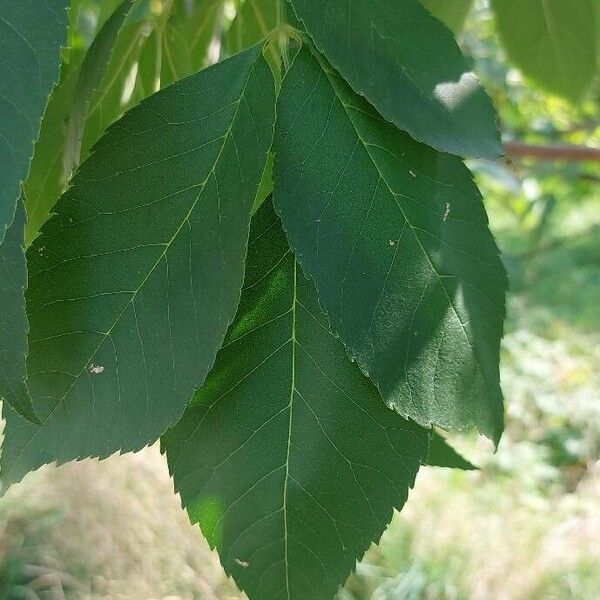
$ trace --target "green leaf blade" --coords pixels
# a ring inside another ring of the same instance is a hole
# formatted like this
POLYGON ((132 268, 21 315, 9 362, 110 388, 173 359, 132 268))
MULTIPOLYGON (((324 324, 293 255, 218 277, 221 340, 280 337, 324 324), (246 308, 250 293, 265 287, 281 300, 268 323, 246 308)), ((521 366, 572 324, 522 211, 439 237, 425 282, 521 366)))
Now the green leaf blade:
POLYGON ((27 268, 24 251, 25 213, 23 202, 19 201, 13 222, 6 232, 5 238, 0 246, 0 280, 3 284, 0 288, 0 311, 2 322, 0 328, 0 396, 28 421, 38 422, 25 382, 26 376, 25 368, 26 364, 28 326, 25 304, 24 292, 27 285, 27 268))
POLYGON ((316 45, 356 92, 365 96, 385 118, 413 137, 439 150, 461 156, 495 158, 503 154, 493 106, 464 59, 450 31, 429 13, 417 0, 353 2, 349 0, 332 0, 324 4, 321 0, 289 0, 316 45))
POLYGON ((473 0, 419 0, 433 15, 444 23, 457 35, 462 29, 468 14, 473 4, 473 0))
POLYGON ((278 103, 278 118, 274 143, 275 160, 274 181, 275 206, 291 243, 304 269, 315 281, 321 303, 335 332, 344 343, 351 358, 373 379, 389 406, 422 425, 460 431, 473 425, 497 443, 503 428, 503 401, 499 381, 499 345, 503 330, 506 275, 487 224, 487 216, 472 176, 460 160, 417 143, 385 121, 329 68, 304 48, 285 77, 278 103))
POLYGON ((2 61, 0 68, 0 179, 2 183, 0 190, 0 243, 4 238, 5 232, 12 222, 21 192, 21 184, 26 179, 33 150, 48 97, 59 78, 60 50, 66 43, 68 0, 51 0, 41 3, 30 0, 15 2, 11 0, 0 0, 0 54, 2 61))
POLYGON ((600 51, 596 46, 600 37, 600 23, 596 20, 597 3, 592 0, 580 0, 576 2, 565 2, 561 0, 523 0, 519 2, 508 0, 493 0, 492 5, 496 18, 497 28, 510 58, 523 73, 549 90, 574 102, 579 101, 589 87, 599 68, 598 56, 600 51))
POLYGON ((2 462, 3 479, 12 483, 46 462, 61 462, 89 456, 105 457, 117 451, 134 451, 157 439, 182 413, 183 408, 212 365, 239 301, 251 210, 271 142, 274 113, 274 82, 258 46, 159 92, 128 113, 104 136, 75 176, 72 186, 57 203, 56 212, 29 250, 30 278, 27 305, 30 322, 29 386, 41 427, 16 426, 9 413, 2 462))
POLYGON ((349 362, 339 341, 328 330, 327 320, 319 308, 314 285, 301 273, 270 202, 264 204, 253 219, 246 279, 240 309, 205 386, 198 391, 180 423, 163 437, 162 441, 177 488, 193 522, 198 522, 210 543, 218 549, 223 566, 252 600, 284 600, 332 597, 371 543, 377 541, 391 518, 393 507, 401 508, 427 450, 427 432, 388 410, 370 382, 349 362))

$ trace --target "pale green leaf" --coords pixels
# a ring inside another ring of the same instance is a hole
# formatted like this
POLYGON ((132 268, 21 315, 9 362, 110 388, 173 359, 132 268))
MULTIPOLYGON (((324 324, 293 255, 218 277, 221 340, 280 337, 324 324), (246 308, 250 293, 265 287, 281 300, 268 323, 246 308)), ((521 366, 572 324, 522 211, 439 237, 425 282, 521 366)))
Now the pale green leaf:
POLYGON ((467 16, 473 4, 473 0, 420 0, 423 5, 437 18, 443 22, 457 35, 462 29, 467 16))
POLYGON ((375 0, 358 2, 351 0, 289 0, 317 46, 355 90, 366 97, 384 117, 416 139, 440 150, 463 156, 493 158, 503 154, 492 104, 468 66, 450 31, 436 19, 416 0, 375 0))
POLYGON ((466 166, 457 158, 418 143, 386 121, 348 87, 340 77, 305 47, 301 50, 284 80, 278 103, 274 154, 275 206, 304 270, 314 279, 334 332, 343 340, 350 355, 375 382, 389 406, 425 426, 434 425, 459 431, 473 425, 497 442, 503 429, 503 403, 499 380, 499 344, 503 330, 506 278, 478 191, 466 166))
POLYGON ((125 22, 118 36, 109 62, 101 82, 94 93, 88 107, 81 147, 80 157, 82 161, 87 157, 92 146, 103 134, 109 125, 118 119, 127 110, 138 103, 155 90, 149 86, 144 87, 138 76, 140 56, 151 32, 151 26, 148 20, 141 18, 130 18, 125 22))
POLYGON ((26 246, 29 246, 48 217, 52 208, 63 191, 66 183, 64 176, 63 160, 66 136, 65 124, 68 118, 81 63, 83 52, 70 50, 69 62, 62 62, 60 80, 49 99, 36 143, 29 174, 23 186, 27 213, 26 236, 26 246))
POLYGON ((320 311, 314 286, 303 274, 290 250, 270 202, 264 204, 253 219, 246 278, 240 309, 204 387, 197 392, 179 424, 162 439, 176 487, 193 522, 199 523, 210 544, 218 549, 223 566, 252 600, 311 600, 332 598, 371 543, 378 540, 392 517, 393 509, 402 507, 427 451, 427 432, 387 409, 373 386, 348 359, 340 342, 330 333, 325 315, 320 311))
POLYGON ((497 28, 510 59, 526 75, 550 91, 574 101, 578 101, 588 89, 598 69, 598 55, 596 44, 600 37, 600 23, 596 23, 595 13, 598 0, 518 0, 493 0, 492 5, 496 16, 497 28))
POLYGON ((59 77, 60 49, 66 44, 67 30, 67 0, 49 0, 42 2, 31 0, 0 0, 0 182, 0 244, 13 219, 18 199, 21 195, 21 184, 26 179, 33 152, 33 145, 39 133, 40 124, 48 98, 59 77))
POLYGON ((30 321, 30 351, 27 359, 28 385, 41 426, 26 424, 9 410, 4 410, 7 422, 1 464, 3 482, 13 482, 44 463, 137 450, 158 438, 180 415, 195 389, 204 381, 236 310, 242 284, 250 215, 271 142, 274 113, 274 81, 258 46, 157 93, 126 114, 95 147, 92 154, 75 175, 71 186, 58 202, 53 215, 28 251, 30 278, 26 304, 30 321))
POLYGON ((25 304, 24 292, 27 284, 27 270, 24 252, 25 214, 23 202, 19 200, 13 222, 6 232, 5 238, 0 245, 0 317, 0 396, 28 420, 37 421, 25 382, 26 375, 25 369, 27 350, 27 341, 28 325, 25 304))
MULTIPOLYGON (((245 0, 232 23, 225 38, 229 54, 235 54, 265 38, 276 28, 281 2, 280 0, 245 0)), ((279 63, 279 57, 275 48, 271 45, 269 49, 271 62, 275 65, 279 63)))
POLYGON ((81 146, 84 127, 89 103, 95 91, 100 84, 113 51, 118 34, 133 5, 135 0, 124 0, 106 22, 98 33, 86 54, 80 69, 66 126, 65 153, 63 159, 65 178, 67 180, 80 162, 81 146))

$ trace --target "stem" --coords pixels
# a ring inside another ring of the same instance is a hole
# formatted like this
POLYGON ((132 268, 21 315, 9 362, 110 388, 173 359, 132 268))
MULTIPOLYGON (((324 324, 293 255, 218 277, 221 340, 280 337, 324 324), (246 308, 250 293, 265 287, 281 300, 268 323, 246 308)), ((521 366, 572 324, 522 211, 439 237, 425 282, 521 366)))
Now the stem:
POLYGON ((277 40, 279 49, 284 65, 284 70, 286 70, 290 67, 288 48, 287 21, 287 13, 286 0, 278 0, 277 7, 277 40))
POLYGON ((581 146, 558 145, 556 146, 531 145, 517 142, 507 142, 505 145, 507 155, 514 158, 530 157, 535 159, 547 161, 559 161, 582 162, 587 161, 596 162, 600 162, 600 148, 581 146))

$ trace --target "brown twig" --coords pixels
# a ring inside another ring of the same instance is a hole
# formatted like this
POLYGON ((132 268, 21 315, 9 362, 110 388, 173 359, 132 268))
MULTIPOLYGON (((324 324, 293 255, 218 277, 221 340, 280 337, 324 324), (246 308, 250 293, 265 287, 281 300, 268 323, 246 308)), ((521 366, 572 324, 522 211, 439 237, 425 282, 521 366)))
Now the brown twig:
POLYGON ((600 162, 600 148, 581 146, 557 145, 552 146, 534 145, 517 142, 505 142, 506 155, 512 158, 532 158, 545 161, 594 162, 600 162))

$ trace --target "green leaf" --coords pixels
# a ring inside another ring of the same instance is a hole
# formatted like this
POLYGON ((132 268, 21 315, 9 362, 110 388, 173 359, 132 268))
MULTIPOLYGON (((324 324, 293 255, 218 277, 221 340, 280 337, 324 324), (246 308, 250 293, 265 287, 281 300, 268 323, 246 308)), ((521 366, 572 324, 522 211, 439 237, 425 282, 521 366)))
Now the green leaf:
POLYGON ((427 458, 424 464, 428 466, 457 469, 467 471, 478 470, 473 464, 462 456, 448 444, 444 438, 436 432, 431 432, 430 441, 428 451, 427 458))
POLYGON ((462 29, 468 14, 473 4, 473 0, 419 0, 433 15, 444 23, 457 35, 462 29))
POLYGON ((373 541, 377 541, 392 517, 393 508, 401 508, 427 450, 427 432, 387 409, 373 386, 347 358, 342 345, 329 331, 325 315, 320 311, 314 285, 301 273, 270 204, 266 202, 253 219, 246 277, 240 309, 205 385, 196 394, 180 422, 162 438, 177 489, 192 521, 199 523, 211 546, 218 549, 224 568, 252 600, 330 599, 373 541))
POLYGON ((28 325, 25 309, 24 291, 27 284, 27 271, 24 251, 25 213, 23 202, 19 201, 13 222, 6 232, 5 237, 0 247, 0 306, 0 396, 29 421, 38 422, 25 383, 26 375, 25 371, 28 325))
POLYGON ((492 5, 496 16, 497 28, 510 59, 523 73, 550 91, 573 101, 579 100, 588 89, 598 69, 596 45, 600 23, 596 23, 594 11, 598 0, 578 0, 574 2, 559 0, 493 0, 492 5))
POLYGON ((131 18, 126 21, 117 38, 112 55, 104 75, 89 104, 81 147, 81 160, 85 159, 94 143, 101 137, 108 127, 112 123, 122 116, 126 110, 139 103, 142 99, 151 94, 154 90, 149 87, 144 88, 138 75, 140 57, 151 30, 148 20, 131 18))
POLYGON ((237 307, 242 283, 251 210, 271 142, 274 113, 274 82, 260 47, 256 47, 165 89, 138 105, 108 131, 76 174, 70 188, 57 203, 55 213, 28 251, 30 277, 26 303, 30 322, 30 351, 27 361, 29 390, 42 426, 24 424, 8 410, 1 466, 3 482, 14 482, 44 463, 137 450, 158 438, 182 413, 185 405, 210 369, 237 307))
POLYGON ((49 99, 36 143, 28 177, 23 186, 27 214, 26 233, 26 248, 38 234, 41 227, 47 219, 52 208, 64 190, 66 182, 64 176, 63 159, 66 140, 65 124, 68 117, 83 55, 81 51, 70 50, 69 62, 62 62, 60 80, 49 99))
POLYGON ((451 33, 416 0, 373 0, 357 2, 352 0, 290 0, 296 12, 319 49, 357 92, 365 96, 383 116, 416 139, 440 150, 463 156, 494 158, 503 154, 496 122, 495 112, 489 98, 479 85, 476 77, 469 69, 451 33))
POLYGON ((321 301, 334 331, 346 345, 349 354, 376 383, 389 406, 425 426, 436 425, 445 429, 462 430, 472 425, 497 442, 503 429, 503 403, 499 380, 499 344, 503 329, 506 278, 478 191, 467 168, 458 158, 438 152, 414 141, 383 119, 360 97, 355 94, 339 76, 304 47, 284 79, 278 103, 274 153, 275 206, 282 219, 283 225, 305 271, 315 280, 321 301))
MULTIPOLYGON (((252 45, 265 38, 276 28, 278 21, 278 12, 280 8, 280 0, 245 0, 240 9, 236 12, 236 16, 227 32, 225 39, 228 50, 230 54, 238 52, 252 45)), ((268 48, 268 55, 270 63, 278 70, 280 62, 280 58, 276 48, 271 44, 268 48)))
POLYGON ((22 182, 26 179, 33 151, 33 145, 38 135, 41 121, 48 98, 59 77, 60 49, 66 42, 68 0, 49 0, 40 3, 33 0, 0 0, 0 107, 0 208, 0 244, 4 238, 6 230, 12 222, 21 192, 22 182))
POLYGON ((65 179, 69 178, 80 162, 82 137, 89 103, 95 91, 100 84, 113 51, 116 40, 126 18, 133 6, 135 0, 124 0, 106 22, 95 38, 84 59, 80 69, 73 96, 73 101, 66 125, 66 133, 65 152, 63 161, 64 167, 65 179))

